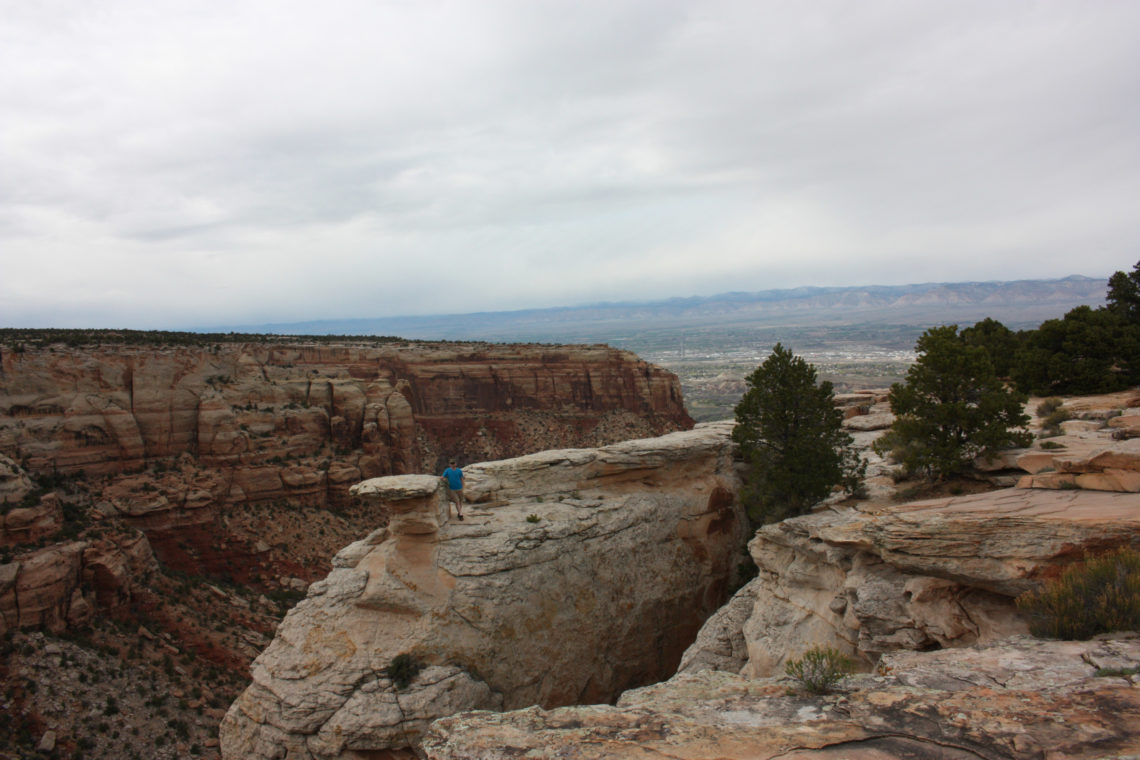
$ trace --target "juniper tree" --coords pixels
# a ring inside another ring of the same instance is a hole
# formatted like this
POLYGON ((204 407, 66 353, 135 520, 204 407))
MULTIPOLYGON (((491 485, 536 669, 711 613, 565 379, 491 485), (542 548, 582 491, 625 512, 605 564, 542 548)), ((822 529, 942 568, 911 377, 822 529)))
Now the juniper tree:
POLYGON ((1136 263, 1131 272, 1117 271, 1109 278, 1107 297, 1106 295, 1107 308, 1120 316, 1126 321, 1133 324, 1140 324, 1140 262, 1136 263))
POLYGON ((890 431, 875 443, 875 449, 883 453, 890 451, 909 471, 936 480, 964 473, 977 458, 1011 446, 1029 444, 1032 438, 1024 428, 1029 420, 1022 407, 1024 397, 1006 387, 997 376, 987 351, 983 346, 971 345, 958 334, 956 325, 929 328, 917 341, 918 358, 908 371, 905 384, 893 384, 889 395, 892 412, 897 416, 890 431))
POLYGON ((833 388, 830 382, 817 383, 816 369, 778 343, 766 361, 747 378, 747 390, 735 410, 736 425, 732 436, 748 466, 742 496, 750 517, 758 522, 769 523, 805 513, 839 486, 848 492, 855 492, 867 466, 852 448, 852 437, 842 429, 842 413, 835 407, 833 388))

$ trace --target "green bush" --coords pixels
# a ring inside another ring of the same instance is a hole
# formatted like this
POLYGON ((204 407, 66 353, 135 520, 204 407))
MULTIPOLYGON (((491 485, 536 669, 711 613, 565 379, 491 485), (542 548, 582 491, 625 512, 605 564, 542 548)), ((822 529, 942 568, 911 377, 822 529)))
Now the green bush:
POLYGON ((1113 553, 1088 559, 1065 571, 1060 578, 1047 583, 1042 589, 1023 594, 1016 599, 1017 607, 1026 612, 1032 635, 1049 638, 1085 640, 1101 633, 1140 630, 1140 554, 1130 549, 1121 549, 1113 553))
POLYGON ((1062 407, 1054 410, 1044 417, 1042 424, 1044 428, 1054 430, 1059 430, 1062 422, 1072 419, 1072 415, 1070 411, 1062 407))
POLYGON ((406 689, 424 667, 413 655, 405 653, 395 656, 385 671, 387 676, 399 690, 406 689))
POLYGON ((1062 399, 1058 397, 1052 397, 1042 400, 1035 408, 1036 415, 1043 418, 1048 416, 1062 407, 1063 403, 1062 399))
POLYGON ((824 694, 828 693, 846 676, 854 671, 854 664, 851 659, 831 647, 823 648, 816 646, 806 651, 801 658, 787 662, 784 673, 799 683, 804 689, 813 694, 824 694))
POLYGON ((527 522, 532 523, 536 523, 540 521, 540 517, 536 514, 528 514, 527 519, 526 517, 527 522))

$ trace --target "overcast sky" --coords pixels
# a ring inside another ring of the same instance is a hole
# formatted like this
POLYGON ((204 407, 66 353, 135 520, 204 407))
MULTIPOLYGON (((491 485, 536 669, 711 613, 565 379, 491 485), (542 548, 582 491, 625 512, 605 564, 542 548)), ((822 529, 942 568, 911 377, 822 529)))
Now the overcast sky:
POLYGON ((324 1, 0 0, 0 326, 159 328, 514 309, 801 286, 1093 276, 1130 268, 1140 257, 1140 1, 1024 2, 608 0, 324 1))

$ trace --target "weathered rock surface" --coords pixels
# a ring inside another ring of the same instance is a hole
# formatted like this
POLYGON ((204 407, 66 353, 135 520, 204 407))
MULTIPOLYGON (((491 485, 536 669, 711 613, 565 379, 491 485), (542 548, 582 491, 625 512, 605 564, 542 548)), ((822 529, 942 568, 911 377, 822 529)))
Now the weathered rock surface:
POLYGON ((55 545, 21 556, 19 560, 0 565, 0 633, 11 629, 42 626, 57 633, 70 625, 84 624, 97 610, 112 613, 129 603, 133 589, 157 567, 146 537, 137 533, 110 535, 95 541, 75 541, 55 545))
POLYGON ((0 547, 10 547, 25 544, 34 544, 45 538, 56 534, 63 524, 62 511, 55 494, 47 494, 35 506, 13 508, 4 513, 0 513, 0 547))
POLYGON ((1076 455, 1072 452, 1051 454, 1049 463, 1045 464, 1039 457, 1024 456, 1018 459, 1019 464, 1024 463, 1031 473, 1018 481, 1018 488, 1071 488, 1136 493, 1140 492, 1140 438, 1111 443, 1102 448, 1076 455))
POLYGON ((681 672, 716 668, 758 677, 781 673, 786 660, 815 645, 833 646, 871 666, 883 653, 985 643, 1026 630, 1012 602, 1015 596, 1034 587, 1089 551, 1134 544, 1140 532, 1140 502, 1134 495, 1077 490, 1055 491, 1009 489, 976 495, 917 502, 870 514, 853 510, 817 513, 761 528, 749 546, 760 573, 732 602, 710 619, 680 665, 681 672))
POLYGON ((724 601, 747 525, 734 498, 737 485, 727 424, 718 424, 652 439, 630 441, 598 449, 553 451, 465 468, 470 498, 464 522, 448 521, 437 476, 405 476, 365 482, 355 489, 364 498, 384 499, 394 514, 389 526, 346 548, 334 560, 334 568, 283 621, 272 644, 253 664, 253 683, 229 710, 220 730, 224 757, 349 758, 414 743, 430 720, 462 709, 609 701, 628 688, 668 677, 704 619, 724 601), (409 653, 431 666, 404 690, 397 690, 385 672, 395 655, 409 653))
POLYGON ((374 345, 330 345, 228 344, 210 348, 103 347, 0 351, 0 454, 22 461, 30 472, 105 474, 134 470, 146 462, 191 453, 204 465, 232 473, 237 485, 222 496, 229 501, 251 501, 321 494, 333 484, 333 474, 280 461, 326 456, 335 450, 356 452, 342 460, 353 469, 339 481, 347 486, 365 477, 435 469, 441 457, 460 454, 466 459, 511 456, 539 449, 610 442, 638 435, 657 434, 690 426, 676 377, 627 353, 604 346, 533 346, 389 343, 374 345))
POLYGON ((19 504, 33 488, 33 484, 24 471, 9 457, 0 454, 0 505, 19 504))
POLYGON ((888 389, 870 389, 862 391, 834 395, 836 406, 843 410, 844 417, 843 426, 849 430, 862 432, 883 430, 890 427, 894 420, 888 398, 888 389))
POLYGON ((430 760, 488 760, 511 757, 589 760, 608 758, 715 760, 794 758, 951 760, 1126 757, 1140 752, 1140 685, 1134 677, 1097 676, 1097 668, 1140 668, 1140 639, 1130 638, 1088 642, 1050 642, 1019 638, 987 646, 921 653, 911 652, 885 655, 879 676, 861 675, 846 679, 838 693, 817 698, 788 691, 791 680, 753 679, 712 670, 679 674, 667 682, 625 693, 615 706, 566 707, 554 710, 533 708, 507 713, 470 712, 442 719, 430 727, 421 747, 430 760))
POLYGON ((101 516, 143 531, 163 564, 177 570, 282 589, 325 574, 329 556, 350 537, 379 524, 380 516, 355 504, 348 489, 363 479, 409 472, 438 472, 446 455, 467 461, 517 455, 541 449, 599 445, 691 427, 675 376, 608 346, 540 346, 389 342, 345 344, 230 343, 204 347, 56 346, 10 351, 0 345, 0 546, 23 550, 62 531, 70 535, 101 516), (39 498, 38 481, 82 497, 61 504, 39 498))

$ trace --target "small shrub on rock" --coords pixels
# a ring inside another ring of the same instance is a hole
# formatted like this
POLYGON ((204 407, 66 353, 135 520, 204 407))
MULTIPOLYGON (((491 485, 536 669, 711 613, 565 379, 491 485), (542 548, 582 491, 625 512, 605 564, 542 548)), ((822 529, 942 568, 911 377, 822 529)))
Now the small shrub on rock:
POLYGON ((527 519, 526 517, 527 522, 532 523, 536 523, 540 521, 539 515, 531 513, 533 514, 528 514, 527 519))
POLYGON ((1073 416, 1069 410, 1062 407, 1053 411, 1045 417, 1042 422, 1042 426, 1046 429, 1059 432, 1061 423, 1070 420, 1073 416))
POLYGON ((395 656, 385 672, 388 678, 394 683, 398 690, 406 689, 424 667, 414 656, 406 653, 395 656))
POLYGON ((1028 615, 1030 631, 1035 636, 1060 639, 1086 640, 1098 634, 1119 631, 1140 630, 1140 554, 1130 549, 1121 549, 1117 552, 1089 559, 1065 571, 1059 579, 1048 583, 1041 590, 1024 593, 1015 602, 1028 615))
POLYGON ((833 648, 822 648, 817 646, 806 651, 801 658, 789 661, 785 667, 785 673, 811 694, 827 694, 846 676, 853 672, 854 664, 851 659, 833 648))

